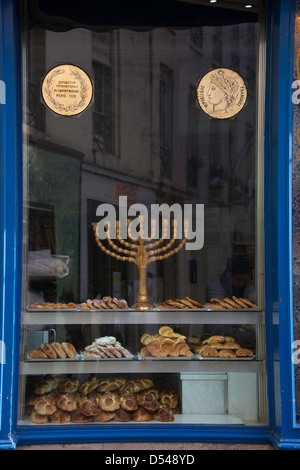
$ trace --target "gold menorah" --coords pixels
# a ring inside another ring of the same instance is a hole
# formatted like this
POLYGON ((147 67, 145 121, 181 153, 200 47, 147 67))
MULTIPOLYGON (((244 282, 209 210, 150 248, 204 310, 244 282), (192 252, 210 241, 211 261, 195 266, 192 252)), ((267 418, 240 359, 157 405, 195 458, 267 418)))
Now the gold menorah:
MULTIPOLYGON (((172 249, 175 241, 174 219, 172 222, 172 229, 169 242, 165 243, 166 239, 163 232, 161 239, 160 237, 155 241, 151 238, 142 238, 144 237, 133 238, 127 230, 129 242, 120 237, 119 221, 116 221, 116 236, 117 244, 113 241, 110 235, 110 223, 106 224, 107 239, 110 249, 106 248, 98 236, 97 231, 97 223, 93 223, 94 234, 97 243, 101 250, 107 254, 119 260, 135 263, 138 269, 139 277, 139 290, 137 302, 132 308, 140 310, 152 310, 154 306, 150 303, 147 291, 147 269, 149 264, 155 261, 164 260, 179 252, 186 242, 185 235, 176 247, 172 249), (165 244, 159 248, 164 242, 165 244)), ((131 221, 127 219, 127 228, 131 221)))

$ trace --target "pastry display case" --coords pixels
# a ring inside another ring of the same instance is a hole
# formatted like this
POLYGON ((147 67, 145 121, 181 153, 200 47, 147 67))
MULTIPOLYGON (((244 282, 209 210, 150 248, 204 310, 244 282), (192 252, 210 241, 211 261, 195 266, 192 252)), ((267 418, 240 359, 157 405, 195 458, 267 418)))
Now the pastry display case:
POLYGON ((19 376, 18 426, 23 428, 68 426, 137 425, 228 425, 265 426, 268 422, 265 345, 263 230, 261 128, 263 120, 260 83, 263 65, 261 10, 257 4, 248 12, 241 8, 205 6, 200 2, 173 2, 167 26, 158 16, 146 18, 138 7, 125 25, 126 10, 112 11, 114 1, 92 26, 83 11, 83 24, 56 14, 54 23, 51 12, 41 14, 35 2, 28 0, 24 5, 22 64, 24 72, 23 141, 23 242, 21 329, 19 376), (135 21, 143 22, 135 29, 135 21))

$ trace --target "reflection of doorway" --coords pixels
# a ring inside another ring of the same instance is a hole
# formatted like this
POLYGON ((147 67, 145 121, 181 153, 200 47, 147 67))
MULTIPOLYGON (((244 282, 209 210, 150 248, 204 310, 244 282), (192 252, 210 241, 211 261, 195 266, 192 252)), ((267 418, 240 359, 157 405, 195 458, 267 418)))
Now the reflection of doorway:
POLYGON ((88 236, 88 298, 102 297, 107 296, 123 298, 127 300, 128 296, 127 288, 128 280, 128 273, 129 267, 127 263, 118 260, 104 253, 97 245, 95 241, 92 225, 93 222, 97 222, 96 212, 97 208, 102 202, 89 199, 87 201, 87 214, 88 236), (120 295, 113 295, 117 293, 120 295))

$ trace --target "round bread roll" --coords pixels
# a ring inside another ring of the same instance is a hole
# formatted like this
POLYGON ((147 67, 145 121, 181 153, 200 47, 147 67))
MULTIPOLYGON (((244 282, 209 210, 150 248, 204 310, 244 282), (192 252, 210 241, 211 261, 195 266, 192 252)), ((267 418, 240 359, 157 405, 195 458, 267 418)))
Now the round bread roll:
POLYGON ((38 414, 36 410, 33 410, 30 416, 30 420, 34 423, 37 424, 41 424, 48 423, 49 417, 46 415, 42 415, 38 414))
POLYGON ((78 403, 80 408, 81 413, 88 417, 91 416, 95 416, 99 413, 99 409, 97 401, 97 398, 94 396, 81 396, 83 397, 79 397, 78 403))
POLYGON ((125 410, 129 411, 133 411, 138 409, 138 399, 136 394, 135 394, 126 393, 120 396, 121 401, 120 406, 125 410))
POLYGON ((67 378, 63 380, 62 381, 59 385, 59 389, 61 393, 74 393, 78 391, 80 383, 80 380, 76 377, 74 378, 67 378))
POLYGON ((94 419, 94 417, 92 416, 87 416, 80 412, 80 410, 76 410, 71 413, 71 421, 74 423, 78 423, 80 424, 92 422, 94 419))
POLYGON ((99 401, 99 405, 102 410, 107 411, 115 411, 119 409, 120 407, 121 401, 120 397, 117 393, 113 392, 105 392, 101 397, 99 401))
POLYGON ((135 411, 133 411, 132 416, 133 420, 139 422, 146 422, 152 420, 152 415, 150 412, 145 409, 141 407, 140 407, 135 411))
POLYGON ((48 416, 53 414, 57 409, 55 405, 55 400, 52 396, 48 395, 49 396, 44 396, 37 400, 34 406, 35 411, 39 414, 42 415, 46 415, 48 416))
POLYGON ((79 389, 79 393, 82 395, 87 395, 95 390, 99 385, 99 380, 94 376, 90 376, 90 377, 84 380, 80 385, 79 389))
POLYGON ((63 409, 58 409, 54 414, 50 416, 50 422, 53 423, 57 423, 61 424, 63 423, 70 422, 71 421, 71 417, 70 413, 67 412, 62 410, 63 409))
POLYGON ((164 405, 168 405, 171 409, 176 408, 178 404, 178 394, 173 390, 171 390, 165 389, 160 392, 159 400, 160 398, 160 403, 164 405))
POLYGON ((160 406, 155 392, 153 391, 146 390, 141 393, 138 397, 139 405, 145 409, 152 412, 158 410, 160 406))
POLYGON ((165 422, 174 421, 174 413, 170 410, 168 406, 161 406, 153 415, 153 419, 165 422))
POLYGON ((111 412, 100 410, 99 410, 98 414, 94 416, 94 422, 105 422, 109 421, 113 419, 115 415, 115 412, 111 412))
POLYGON ((126 422, 131 421, 131 413, 121 408, 115 411, 115 415, 113 419, 114 421, 121 422, 126 422))
POLYGON ((56 400, 56 406, 62 410, 67 411, 73 411, 77 409, 77 397, 75 394, 69 393, 65 393, 67 394, 59 394, 56 400))

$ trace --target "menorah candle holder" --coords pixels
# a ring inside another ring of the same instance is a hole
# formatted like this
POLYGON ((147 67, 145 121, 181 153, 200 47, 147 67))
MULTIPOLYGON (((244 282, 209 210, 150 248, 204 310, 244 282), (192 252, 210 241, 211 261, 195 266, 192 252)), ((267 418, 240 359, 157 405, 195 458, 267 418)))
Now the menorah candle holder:
MULTIPOLYGON (((140 310, 151 310, 155 307, 149 300, 147 289, 147 268, 150 263, 160 260, 164 260, 174 255, 180 251, 186 242, 185 235, 178 245, 174 249, 175 241, 174 219, 172 222, 172 229, 168 243, 163 233, 161 237, 154 241, 151 237, 147 238, 140 237, 134 238, 130 235, 129 230, 127 232, 128 236, 127 241, 120 237, 119 221, 116 221, 116 244, 112 239, 110 235, 110 224, 106 225, 108 248, 106 248, 98 236, 97 231, 97 223, 93 223, 95 239, 100 249, 108 255, 120 260, 135 263, 138 269, 139 277, 139 289, 137 303, 132 306, 133 309, 140 310)), ((131 221, 127 220, 127 228, 131 221)))

